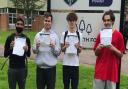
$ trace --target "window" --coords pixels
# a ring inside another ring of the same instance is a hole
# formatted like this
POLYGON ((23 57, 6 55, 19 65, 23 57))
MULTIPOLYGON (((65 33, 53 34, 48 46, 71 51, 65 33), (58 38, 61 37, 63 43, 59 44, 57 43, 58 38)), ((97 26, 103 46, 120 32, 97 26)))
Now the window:
POLYGON ((15 24, 16 20, 16 14, 9 14, 9 24, 15 24))
POLYGON ((28 20, 28 24, 27 24, 27 18, 25 17, 25 28, 28 28, 31 29, 31 26, 32 26, 32 20, 30 16, 28 20), (27 26, 28 25, 28 26, 27 26))
POLYGON ((0 8, 0 13, 6 13, 7 12, 7 8, 0 8))
POLYGON ((16 9, 14 8, 10 8, 8 9, 9 13, 16 13, 16 9))

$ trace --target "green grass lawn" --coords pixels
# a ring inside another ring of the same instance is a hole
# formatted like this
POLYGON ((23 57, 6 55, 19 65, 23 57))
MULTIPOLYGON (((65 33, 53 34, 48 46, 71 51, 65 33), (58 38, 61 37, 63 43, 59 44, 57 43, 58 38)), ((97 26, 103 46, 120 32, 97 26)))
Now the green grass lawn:
MULTIPOLYGON (((79 89, 92 89, 93 73, 94 69, 93 66, 81 65, 80 66, 80 72, 79 85, 79 89)), ((36 89, 36 85, 35 72, 36 68, 35 64, 33 60, 30 60, 28 65, 29 67, 29 71, 26 84, 26 89, 36 89)), ((0 89, 8 89, 7 74, 7 69, 8 65, 6 65, 2 71, 0 69, 0 89)), ((56 85, 56 89, 63 89, 62 76, 62 64, 60 61, 57 66, 57 72, 56 85)), ((4 45, 6 39, 8 35, 9 35, 14 31, 9 31, 5 32, 0 32, 0 45, 4 45)), ((128 89, 128 76, 126 76, 122 74, 121 79, 121 88, 119 89, 128 89)), ((36 32, 32 32, 26 31, 24 33, 30 38, 31 42, 32 45, 33 41, 33 40, 35 36, 36 32)), ((5 58, 0 58, 0 68, 5 60, 3 59, 5 58)))
MULTIPOLYGON (((93 73, 94 70, 93 66, 84 65, 80 65, 80 73, 79 77, 80 75, 79 82, 79 89, 92 89, 93 73)), ((29 69, 26 85, 26 89, 36 89, 36 81, 35 77, 36 79, 35 75, 36 77, 35 72, 36 68, 35 64, 33 60, 29 60, 28 69, 29 67, 28 71, 29 69)), ((7 68, 8 66, 7 63, 2 71, 0 71, 0 89, 8 89, 7 76, 7 68)), ((63 89, 62 76, 62 64, 60 61, 57 65, 57 72, 56 85, 56 89, 63 89)), ((121 88, 119 89, 128 89, 128 77, 124 75, 122 75, 121 78, 121 88)), ((3 59, 5 58, 0 58, 0 68, 2 64, 5 60, 3 59)))
MULTIPOLYGON (((1 31, 0 34, 0 45, 4 45, 7 37, 12 33, 16 30, 12 31, 1 31)), ((30 38, 31 44, 32 44, 35 36, 37 32, 25 31, 24 30, 24 34, 25 34, 30 38)))

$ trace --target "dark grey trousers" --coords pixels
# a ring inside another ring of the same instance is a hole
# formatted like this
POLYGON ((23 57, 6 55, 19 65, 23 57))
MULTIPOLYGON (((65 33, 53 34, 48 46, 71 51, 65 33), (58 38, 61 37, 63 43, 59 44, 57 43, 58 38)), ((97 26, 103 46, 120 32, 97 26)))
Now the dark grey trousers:
POLYGON ((16 89, 16 85, 18 82, 18 85, 19 89, 25 89, 26 73, 26 69, 25 68, 23 69, 15 69, 9 68, 8 71, 8 77, 9 89, 16 89))

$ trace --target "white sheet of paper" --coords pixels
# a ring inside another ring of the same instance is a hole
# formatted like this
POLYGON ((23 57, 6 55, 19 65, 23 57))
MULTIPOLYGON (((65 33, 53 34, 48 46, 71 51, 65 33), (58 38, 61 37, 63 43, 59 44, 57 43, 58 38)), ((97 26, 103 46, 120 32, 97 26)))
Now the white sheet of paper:
POLYGON ((101 44, 106 45, 104 46, 111 45, 112 37, 112 29, 104 29, 100 31, 100 36, 101 44))
POLYGON ((41 36, 40 37, 40 42, 41 46, 49 46, 50 42, 50 35, 43 35, 41 36))
POLYGON ((76 54, 77 54, 77 50, 75 46, 76 43, 78 43, 78 37, 76 36, 70 36, 68 37, 67 37, 65 41, 69 43, 69 47, 67 48, 65 53, 76 54))
POLYGON ((39 51, 46 52, 50 50, 50 47, 49 47, 51 39, 50 38, 50 34, 48 35, 41 35, 39 41, 40 39, 40 44, 39 51))
POLYGON ((66 53, 71 54, 77 54, 77 50, 75 46, 74 45, 70 45, 66 50, 66 53))
POLYGON ((50 47, 49 46, 45 46, 45 47, 40 46, 39 49, 39 51, 44 52, 49 52, 50 51, 50 47))
POLYGON ((15 42, 13 49, 13 53, 11 53, 19 56, 23 56, 24 54, 24 49, 23 48, 26 44, 26 39, 24 38, 15 38, 14 42, 15 42))

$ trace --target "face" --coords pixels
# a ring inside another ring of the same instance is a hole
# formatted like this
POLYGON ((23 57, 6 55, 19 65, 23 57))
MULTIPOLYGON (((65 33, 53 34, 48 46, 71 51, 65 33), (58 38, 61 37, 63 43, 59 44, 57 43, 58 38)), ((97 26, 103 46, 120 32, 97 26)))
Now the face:
POLYGON ((51 29, 52 22, 51 17, 47 17, 47 19, 45 16, 44 21, 44 28, 47 30, 51 29))
POLYGON ((109 15, 105 15, 104 18, 103 22, 104 26, 104 27, 108 28, 112 26, 113 22, 110 17, 109 15))
POLYGON ((68 24, 70 29, 74 29, 76 26, 76 21, 68 21, 68 24))
POLYGON ((22 33, 22 32, 24 28, 24 23, 21 21, 17 21, 16 24, 16 29, 17 33, 22 33))

